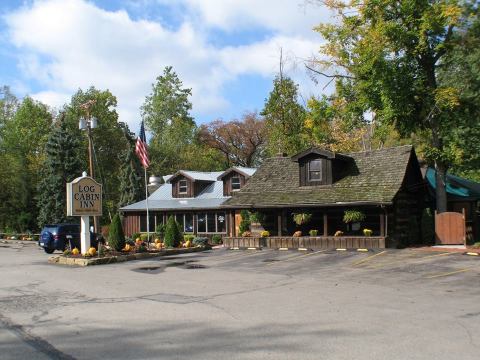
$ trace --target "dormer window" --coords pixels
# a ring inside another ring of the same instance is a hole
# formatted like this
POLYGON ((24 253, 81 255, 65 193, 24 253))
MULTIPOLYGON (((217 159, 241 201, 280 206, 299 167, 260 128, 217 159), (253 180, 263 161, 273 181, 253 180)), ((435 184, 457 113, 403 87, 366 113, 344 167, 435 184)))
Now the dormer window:
POLYGON ((318 159, 316 159, 308 162, 308 180, 313 182, 316 181, 321 182, 322 180, 322 160, 318 159))
POLYGON ((187 180, 179 180, 178 184, 179 190, 178 194, 187 194, 188 189, 188 185, 187 180))
POLYGON ((233 176, 231 179, 231 187, 232 191, 236 191, 240 190, 241 186, 241 181, 239 176, 233 176))

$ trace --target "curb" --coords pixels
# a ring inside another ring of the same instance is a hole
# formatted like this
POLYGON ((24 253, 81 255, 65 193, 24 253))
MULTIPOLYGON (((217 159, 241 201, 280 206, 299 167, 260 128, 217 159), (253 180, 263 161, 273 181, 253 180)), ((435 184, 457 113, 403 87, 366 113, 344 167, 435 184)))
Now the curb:
POLYGON ((466 252, 465 255, 472 256, 480 256, 480 253, 476 252, 466 252))
POLYGON ((74 266, 79 266, 86 267, 84 266, 102 265, 114 263, 117 263, 135 260, 139 260, 172 255, 187 253, 192 253, 207 250, 206 248, 186 248, 182 249, 167 249, 161 252, 155 253, 140 253, 125 255, 120 255, 108 257, 100 258, 78 258, 66 257, 62 255, 58 255, 52 256, 47 261, 52 264, 56 264, 74 266))

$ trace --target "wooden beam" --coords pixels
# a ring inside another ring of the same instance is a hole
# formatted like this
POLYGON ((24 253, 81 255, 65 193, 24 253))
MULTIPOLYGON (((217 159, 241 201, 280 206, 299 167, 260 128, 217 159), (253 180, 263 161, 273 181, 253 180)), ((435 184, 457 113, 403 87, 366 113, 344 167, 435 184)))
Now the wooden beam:
POLYGON ((381 210, 379 217, 380 215, 380 236, 385 236, 385 216, 383 211, 381 208, 380 212, 381 210))
POLYGON ((323 216, 323 236, 328 236, 328 217, 326 213, 324 213, 323 216))
POLYGON ((278 212, 277 219, 277 234, 278 236, 282 236, 282 212, 280 212, 279 214, 278 212))

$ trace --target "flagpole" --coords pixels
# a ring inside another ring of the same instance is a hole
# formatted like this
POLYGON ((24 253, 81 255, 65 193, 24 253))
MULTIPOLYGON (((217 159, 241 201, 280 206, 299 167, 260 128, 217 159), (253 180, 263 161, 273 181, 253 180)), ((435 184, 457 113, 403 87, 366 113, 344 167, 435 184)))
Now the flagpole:
POLYGON ((150 233, 149 228, 150 230, 149 223, 149 212, 148 193, 147 172, 147 168, 145 167, 144 166, 145 184, 146 203, 147 222, 147 249, 149 248, 150 238, 150 233))

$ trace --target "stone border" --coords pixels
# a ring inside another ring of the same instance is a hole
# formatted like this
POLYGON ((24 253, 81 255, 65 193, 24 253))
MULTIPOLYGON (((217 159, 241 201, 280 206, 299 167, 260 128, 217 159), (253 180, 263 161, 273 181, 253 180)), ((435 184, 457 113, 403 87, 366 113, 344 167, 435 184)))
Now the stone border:
POLYGON ((194 248, 165 249, 160 252, 150 252, 121 255, 99 258, 81 258, 67 257, 63 255, 58 255, 52 256, 48 259, 48 263, 75 266, 83 266, 101 265, 136 260, 146 259, 164 256, 188 253, 200 252, 209 249, 204 247, 196 247, 194 248))

